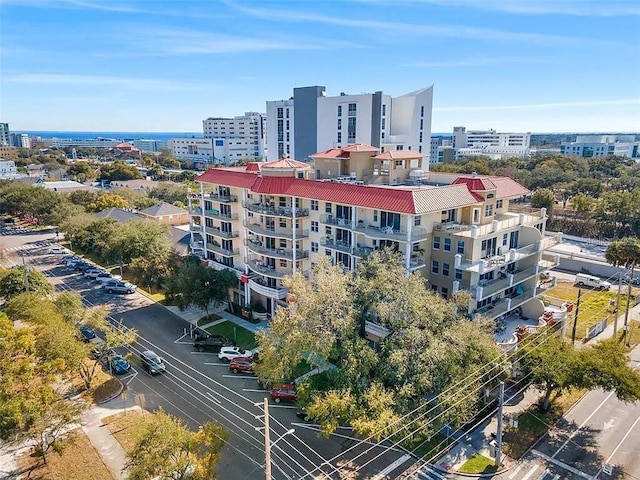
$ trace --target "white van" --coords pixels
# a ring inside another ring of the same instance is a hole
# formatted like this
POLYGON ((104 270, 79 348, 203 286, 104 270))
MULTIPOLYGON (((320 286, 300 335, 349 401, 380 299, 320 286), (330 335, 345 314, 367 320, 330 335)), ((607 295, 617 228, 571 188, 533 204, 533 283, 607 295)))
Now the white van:
POLYGON ((576 278, 575 283, 580 286, 584 286, 593 288, 601 290, 609 290, 612 284, 603 280, 598 277, 590 275, 584 274, 576 274, 576 278))

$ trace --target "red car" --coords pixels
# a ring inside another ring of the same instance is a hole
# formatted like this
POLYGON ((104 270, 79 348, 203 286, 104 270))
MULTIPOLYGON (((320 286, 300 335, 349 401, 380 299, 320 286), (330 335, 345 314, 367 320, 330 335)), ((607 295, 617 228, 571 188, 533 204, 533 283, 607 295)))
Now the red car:
POLYGON ((253 373, 253 364, 250 358, 242 357, 236 357, 231 360, 229 367, 232 372, 236 374, 240 372, 245 373, 253 373))
POLYGON ((270 397, 274 402, 279 403, 282 401, 296 402, 298 398, 295 388, 295 384, 284 384, 272 389, 270 393, 270 397))

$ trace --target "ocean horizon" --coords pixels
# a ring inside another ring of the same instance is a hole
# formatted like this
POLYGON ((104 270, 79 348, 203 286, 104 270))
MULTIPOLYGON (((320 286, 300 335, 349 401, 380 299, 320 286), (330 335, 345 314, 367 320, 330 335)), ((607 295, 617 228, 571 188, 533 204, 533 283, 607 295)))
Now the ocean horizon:
POLYGON ((130 141, 143 139, 158 140, 168 140, 172 138, 203 138, 203 132, 106 132, 84 131, 34 131, 24 130, 17 133, 25 133, 32 137, 52 138, 65 139, 80 140, 100 138, 106 138, 124 141, 130 141))

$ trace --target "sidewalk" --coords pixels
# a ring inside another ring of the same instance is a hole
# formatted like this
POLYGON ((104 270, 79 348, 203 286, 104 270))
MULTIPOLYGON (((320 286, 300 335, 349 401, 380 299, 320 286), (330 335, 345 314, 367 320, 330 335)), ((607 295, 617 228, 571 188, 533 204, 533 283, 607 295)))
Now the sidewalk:
MULTIPOLYGON (((268 323, 266 322, 253 323, 238 317, 226 311, 226 304, 222 304, 216 309, 209 312, 219 315, 222 319, 198 326, 201 330, 223 322, 228 321, 246 329, 254 333, 260 329, 268 329, 268 323)), ((190 307, 182 311, 177 306, 166 306, 164 307, 177 316, 196 326, 197 326, 199 320, 208 314, 203 310, 195 307, 190 307)))

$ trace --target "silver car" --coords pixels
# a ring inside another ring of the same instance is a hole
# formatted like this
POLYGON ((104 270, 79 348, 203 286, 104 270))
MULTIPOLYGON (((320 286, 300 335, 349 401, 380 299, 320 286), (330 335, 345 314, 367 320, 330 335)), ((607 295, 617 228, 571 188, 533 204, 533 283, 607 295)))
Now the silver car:
POLYGON ((137 286, 127 282, 119 281, 112 282, 108 280, 103 286, 107 291, 109 293, 121 293, 132 294, 137 288, 137 286))

